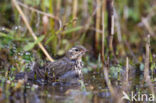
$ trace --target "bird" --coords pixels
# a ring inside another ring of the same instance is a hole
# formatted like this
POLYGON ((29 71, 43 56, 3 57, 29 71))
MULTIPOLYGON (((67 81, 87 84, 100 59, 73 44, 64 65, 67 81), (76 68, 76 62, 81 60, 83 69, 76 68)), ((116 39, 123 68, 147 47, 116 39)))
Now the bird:
POLYGON ((83 76, 82 73, 81 69, 83 68, 83 63, 82 58, 85 54, 87 51, 88 50, 84 47, 80 45, 77 45, 68 50, 65 54, 65 56, 59 59, 54 61, 55 62, 50 62, 46 63, 42 66, 41 66, 37 63, 35 64, 33 69, 30 73, 26 73, 28 79, 37 79, 46 80, 51 82, 55 81, 66 82, 70 82, 74 80, 77 80, 82 79, 83 76))

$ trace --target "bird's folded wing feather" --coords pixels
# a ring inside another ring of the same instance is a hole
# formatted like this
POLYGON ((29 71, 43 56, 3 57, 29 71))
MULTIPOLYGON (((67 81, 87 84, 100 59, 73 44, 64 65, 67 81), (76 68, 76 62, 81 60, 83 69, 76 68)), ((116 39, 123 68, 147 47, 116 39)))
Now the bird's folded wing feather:
POLYGON ((58 77, 62 75, 68 71, 72 70, 73 68, 74 70, 74 62, 69 61, 65 59, 62 59, 54 62, 50 62, 46 64, 42 67, 41 68, 37 66, 34 67, 34 70, 38 77, 39 76, 41 78, 45 78, 46 74, 49 79, 51 79, 49 78, 53 79, 53 77, 58 77))
POLYGON ((48 64, 45 68, 51 69, 47 71, 51 71, 50 72, 55 74, 55 76, 59 76, 62 75, 68 71, 72 70, 74 67, 74 63, 69 61, 61 60, 54 62, 48 64))

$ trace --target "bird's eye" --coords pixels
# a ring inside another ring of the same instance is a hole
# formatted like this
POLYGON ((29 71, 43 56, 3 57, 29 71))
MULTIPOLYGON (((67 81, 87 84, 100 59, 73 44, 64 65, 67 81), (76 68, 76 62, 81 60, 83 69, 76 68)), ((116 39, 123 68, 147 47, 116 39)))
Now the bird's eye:
POLYGON ((79 49, 75 49, 76 52, 80 50, 79 49))

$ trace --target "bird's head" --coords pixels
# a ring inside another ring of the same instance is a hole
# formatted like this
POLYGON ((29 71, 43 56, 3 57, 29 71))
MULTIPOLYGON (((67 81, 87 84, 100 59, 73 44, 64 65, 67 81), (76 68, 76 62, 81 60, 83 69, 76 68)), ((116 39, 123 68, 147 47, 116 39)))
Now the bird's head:
POLYGON ((81 59, 83 55, 87 52, 87 49, 84 47, 79 45, 77 46, 76 46, 72 48, 67 51, 66 56, 67 57, 72 60, 77 60, 81 59))

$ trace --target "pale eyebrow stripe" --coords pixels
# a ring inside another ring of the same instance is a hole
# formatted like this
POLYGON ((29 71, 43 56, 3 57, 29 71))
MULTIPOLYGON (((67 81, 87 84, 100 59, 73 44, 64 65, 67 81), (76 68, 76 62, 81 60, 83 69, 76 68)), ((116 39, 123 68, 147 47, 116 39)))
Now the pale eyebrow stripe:
POLYGON ((73 48, 68 51, 70 52, 75 49, 77 48, 73 48))

